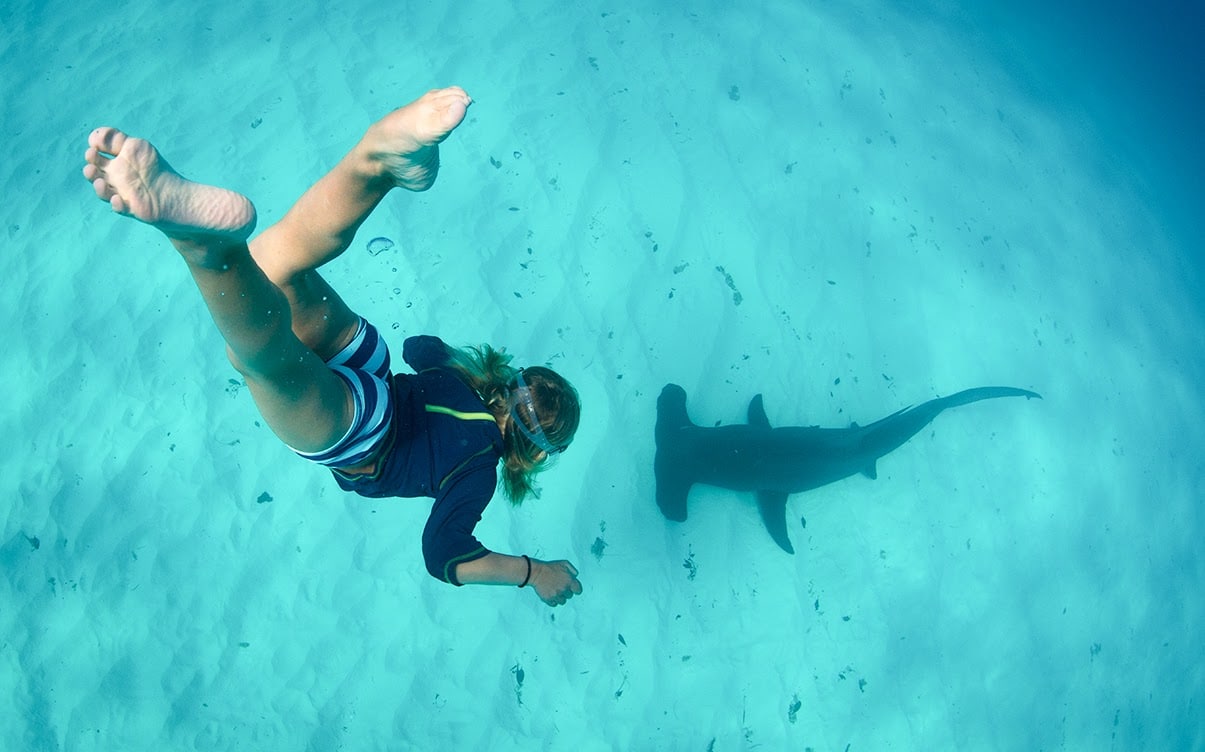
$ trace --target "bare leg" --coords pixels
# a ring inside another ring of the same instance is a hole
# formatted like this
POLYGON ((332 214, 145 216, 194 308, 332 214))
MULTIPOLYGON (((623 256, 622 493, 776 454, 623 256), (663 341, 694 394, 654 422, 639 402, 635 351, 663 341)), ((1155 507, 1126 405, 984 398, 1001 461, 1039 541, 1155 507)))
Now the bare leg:
POLYGON ((117 213, 136 218, 161 230, 183 257, 218 328, 227 343, 231 361, 243 375, 265 421, 285 443, 301 451, 319 451, 330 447, 351 425, 352 402, 348 387, 292 333, 290 310, 284 295, 253 261, 245 241, 256 221, 252 202, 237 193, 188 181, 173 170, 148 141, 132 138, 114 128, 99 128, 90 135, 84 172, 100 198, 107 201, 117 213))
POLYGON ((438 146, 463 119, 472 99, 460 88, 453 87, 433 91, 389 114, 370 127, 358 144, 326 175, 306 191, 283 218, 249 243, 252 257, 285 296, 291 309, 293 331, 306 346, 325 359, 337 353, 354 335, 358 318, 315 269, 344 253, 361 224, 391 189, 397 187, 423 192, 433 184, 438 170, 438 146))
POLYGON ((244 377, 265 421, 284 442, 298 450, 311 452, 329 448, 350 427, 353 407, 348 387, 325 366, 324 359, 338 351, 354 334, 357 318, 315 269, 345 251, 361 223, 393 186, 421 192, 432 186, 438 169, 438 145, 463 119, 471 99, 459 88, 433 91, 375 123, 356 147, 328 174, 303 195, 287 215, 248 246, 245 241, 255 225, 255 211, 249 200, 234 192, 185 180, 173 170, 152 145, 111 128, 96 129, 90 137, 84 174, 115 211, 161 229, 184 258, 227 345, 231 361, 244 377))

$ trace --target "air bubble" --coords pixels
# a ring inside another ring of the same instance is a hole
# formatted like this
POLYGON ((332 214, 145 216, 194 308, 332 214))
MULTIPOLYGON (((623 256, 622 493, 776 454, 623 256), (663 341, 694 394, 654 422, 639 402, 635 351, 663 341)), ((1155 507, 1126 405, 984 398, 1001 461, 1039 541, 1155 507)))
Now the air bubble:
POLYGON ((386 237, 376 237, 368 241, 367 248, 369 254, 375 256, 394 248, 394 241, 386 237))

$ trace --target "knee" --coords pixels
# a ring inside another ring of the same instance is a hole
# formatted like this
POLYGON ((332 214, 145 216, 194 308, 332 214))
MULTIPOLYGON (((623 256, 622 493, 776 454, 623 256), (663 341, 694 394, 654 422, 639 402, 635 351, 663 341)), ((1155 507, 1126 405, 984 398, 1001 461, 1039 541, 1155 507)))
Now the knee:
POLYGON ((292 383, 298 379, 298 374, 285 359, 257 359, 250 361, 240 357, 233 348, 227 345, 226 354, 228 361, 248 385, 271 383, 279 385, 283 383, 292 383))
POLYGON ((226 350, 226 354, 229 361, 236 371, 245 378, 249 375, 249 370, 246 365, 237 355, 231 347, 227 345, 226 350))

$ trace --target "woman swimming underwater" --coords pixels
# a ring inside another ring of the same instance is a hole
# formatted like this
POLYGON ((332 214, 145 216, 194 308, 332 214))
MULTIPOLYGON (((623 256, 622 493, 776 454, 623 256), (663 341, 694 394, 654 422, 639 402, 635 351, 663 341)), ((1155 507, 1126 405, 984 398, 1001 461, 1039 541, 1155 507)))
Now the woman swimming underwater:
POLYGON ((580 404, 574 388, 556 372, 543 367, 513 368, 508 354, 490 347, 454 349, 432 335, 407 338, 401 357, 416 373, 392 373, 389 350, 375 327, 352 311, 316 270, 347 250, 358 228, 393 187, 422 192, 432 186, 438 170, 438 146, 463 120, 472 99, 459 87, 432 91, 379 120, 335 167, 309 189, 280 221, 248 242, 257 218, 251 200, 233 191, 188 181, 172 169, 153 145, 109 126, 90 133, 83 174, 114 211, 159 228, 184 259, 224 340, 231 363, 245 379, 259 411, 276 436, 302 457, 330 468, 340 488, 370 497, 430 497, 435 500, 421 540, 426 567, 434 577, 452 584, 506 584, 533 588, 545 603, 556 607, 582 591, 575 567, 568 561, 543 561, 489 551, 472 534, 497 486, 500 461, 502 491, 516 504, 533 493, 532 476, 570 444, 579 424, 580 404))

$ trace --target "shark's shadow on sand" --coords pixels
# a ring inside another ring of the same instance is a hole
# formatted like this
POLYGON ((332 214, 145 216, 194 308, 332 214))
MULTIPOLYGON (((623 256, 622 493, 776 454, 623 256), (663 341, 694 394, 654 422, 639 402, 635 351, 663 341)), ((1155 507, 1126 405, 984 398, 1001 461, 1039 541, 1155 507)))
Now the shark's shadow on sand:
POLYGON ((814 489, 860 472, 874 480, 877 460, 902 445, 944 410, 986 399, 1015 396, 1041 399, 1038 393, 1010 387, 985 387, 970 389, 907 408, 871 424, 840 429, 812 427, 770 427, 759 393, 749 404, 747 424, 708 428, 695 425, 686 412, 686 391, 676 384, 667 384, 658 399, 655 469, 657 503, 664 515, 675 522, 687 520, 687 496, 692 485, 698 483, 732 490, 756 492, 763 521, 774 541, 787 553, 794 553, 786 528, 785 507, 788 495, 814 489))

